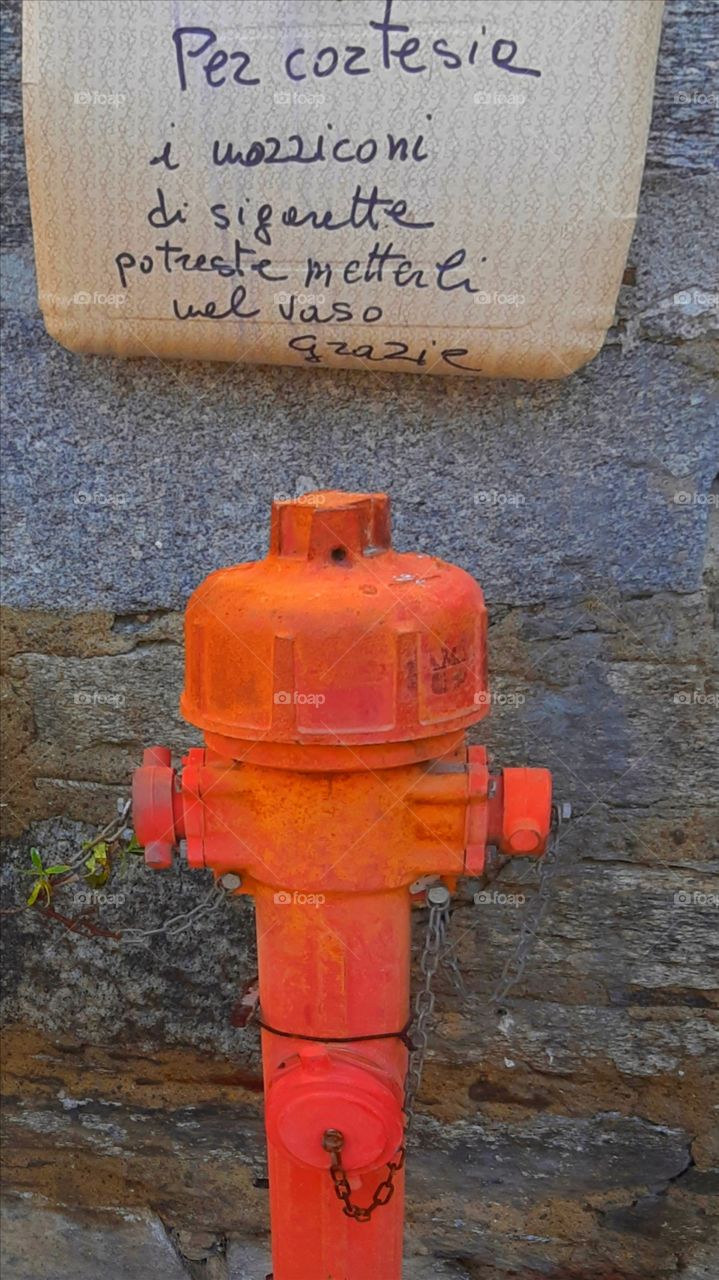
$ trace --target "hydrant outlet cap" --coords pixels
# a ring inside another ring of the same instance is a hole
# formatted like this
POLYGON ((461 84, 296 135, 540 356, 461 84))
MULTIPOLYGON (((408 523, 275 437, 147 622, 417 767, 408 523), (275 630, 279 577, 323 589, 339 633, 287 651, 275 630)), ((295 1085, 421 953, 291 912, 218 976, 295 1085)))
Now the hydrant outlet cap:
POLYGON ((379 1167, 395 1154, 402 1140, 403 1126, 400 1103, 389 1087, 370 1070, 327 1053, 320 1057, 314 1053, 309 1061, 284 1068, 271 1084, 266 1105, 266 1120, 269 1139, 303 1164, 324 1169, 329 1167, 329 1156, 323 1144, 323 1137, 328 1128, 338 1130, 343 1134, 342 1163, 347 1171, 360 1172, 379 1167))
POLYGON ((172 866, 174 850, 178 839, 175 791, 175 773, 171 765, 171 752, 166 748, 157 746, 145 749, 142 765, 134 771, 132 786, 132 802, 133 820, 137 837, 145 849, 145 862, 148 867, 155 870, 167 869, 172 866))

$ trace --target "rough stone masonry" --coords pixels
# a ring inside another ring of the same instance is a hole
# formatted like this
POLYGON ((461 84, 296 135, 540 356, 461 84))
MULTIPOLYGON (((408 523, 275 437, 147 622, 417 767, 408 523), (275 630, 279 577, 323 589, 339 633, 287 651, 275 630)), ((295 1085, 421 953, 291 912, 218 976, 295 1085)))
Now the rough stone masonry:
POLYGON ((24 910, 31 847, 47 862, 68 863, 118 812, 143 745, 159 740, 179 749, 197 741, 176 712, 182 677, 181 614, 187 595, 211 568, 262 555, 271 498, 323 486, 391 491, 397 546, 431 550, 475 573, 488 594, 494 707, 484 738, 507 763, 549 764, 577 816, 566 836, 547 914, 522 982, 499 1004, 490 997, 537 889, 535 874, 511 863, 477 906, 469 884, 454 916, 455 940, 468 997, 442 984, 409 1176, 408 1253, 412 1277, 469 1280, 713 1280, 719 1273, 716 998, 719 895, 717 608, 718 604, 716 114, 717 11, 713 0, 668 0, 640 213, 614 326, 599 357, 565 383, 492 383, 76 357, 48 339, 37 309, 21 130, 18 3, 3 10, 4 123, 4 456, 5 520, 3 898, 5 1004, 7 1245, 12 1277, 264 1276, 267 1213, 257 1033, 244 1026, 243 995, 254 979, 251 907, 225 905, 173 937, 162 924, 199 906, 209 887, 204 872, 151 876, 128 854, 80 931, 72 891, 58 891, 52 911, 24 910), (120 928, 160 931, 131 943, 120 928))

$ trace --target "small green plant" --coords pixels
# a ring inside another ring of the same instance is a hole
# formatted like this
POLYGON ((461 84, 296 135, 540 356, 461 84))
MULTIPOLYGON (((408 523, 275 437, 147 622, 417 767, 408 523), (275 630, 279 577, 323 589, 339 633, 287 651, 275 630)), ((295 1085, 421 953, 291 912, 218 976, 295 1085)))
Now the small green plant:
MULTIPOLYGON (((16 914, 34 908, 47 910, 51 905, 56 890, 64 889, 83 881, 94 889, 104 886, 117 869, 127 870, 130 855, 141 856, 144 851, 136 836, 125 824, 131 804, 127 801, 118 816, 101 830, 95 839, 87 841, 73 854, 71 863, 45 866, 40 851, 34 847, 30 849, 30 867, 20 868, 18 874, 32 875, 34 879, 24 904, 1 910, 1 915, 16 914)), ((172 938, 194 927, 217 910, 226 899, 226 894, 214 883, 202 902, 185 913, 173 916, 168 922, 156 928, 144 929, 128 926, 108 930, 90 919, 93 910, 84 910, 73 919, 56 910, 46 912, 54 926, 60 925, 79 935, 106 939, 127 945, 144 945, 147 938, 161 935, 172 938)))
POLYGON ((67 864, 58 864, 48 867, 44 867, 40 854, 37 848, 30 849, 31 867, 26 869, 26 873, 35 876, 35 880, 30 890, 27 900, 27 906, 33 906, 41 894, 45 895, 46 906, 50 905, 53 889, 51 878, 68 872, 72 869, 67 864))
POLYGON ((84 846, 89 852, 89 856, 85 860, 84 864, 85 870, 84 877, 87 883, 93 888, 100 888, 107 882, 111 868, 108 845, 103 841, 99 841, 94 844, 89 843, 84 846))

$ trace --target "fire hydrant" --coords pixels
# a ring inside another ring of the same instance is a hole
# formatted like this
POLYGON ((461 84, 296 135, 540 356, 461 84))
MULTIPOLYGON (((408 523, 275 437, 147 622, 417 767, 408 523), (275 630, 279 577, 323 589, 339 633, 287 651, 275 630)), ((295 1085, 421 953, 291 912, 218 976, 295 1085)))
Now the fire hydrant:
POLYGON ((487 713, 486 614, 482 590, 467 573, 428 554, 398 553, 391 548, 388 496, 327 491, 273 503, 270 550, 265 560, 215 571, 193 592, 186 614, 186 676, 180 711, 205 734, 206 749, 192 748, 176 772, 167 748, 149 748, 133 783, 134 821, 148 867, 169 868, 179 846, 193 868, 208 868, 235 892, 252 894, 255 900, 273 1249, 273 1280, 400 1280, 402 1264, 403 1195, 410 996, 410 890, 426 884, 452 891, 459 876, 481 876, 490 846, 507 855, 541 856, 550 837, 552 779, 545 769, 513 768, 490 772, 485 748, 465 746, 465 730, 487 713))

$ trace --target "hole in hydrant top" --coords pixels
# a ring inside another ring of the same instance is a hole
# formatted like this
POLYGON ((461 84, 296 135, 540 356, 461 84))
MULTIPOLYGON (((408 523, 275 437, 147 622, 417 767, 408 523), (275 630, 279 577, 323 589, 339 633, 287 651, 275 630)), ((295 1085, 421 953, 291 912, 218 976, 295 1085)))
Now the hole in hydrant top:
POLYGON ((347 556, 346 548, 339 546, 332 549, 331 554, 331 559, 336 562, 341 562, 345 560, 347 556))

